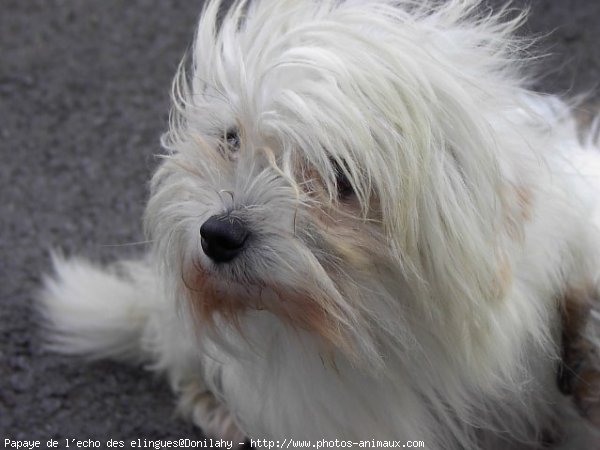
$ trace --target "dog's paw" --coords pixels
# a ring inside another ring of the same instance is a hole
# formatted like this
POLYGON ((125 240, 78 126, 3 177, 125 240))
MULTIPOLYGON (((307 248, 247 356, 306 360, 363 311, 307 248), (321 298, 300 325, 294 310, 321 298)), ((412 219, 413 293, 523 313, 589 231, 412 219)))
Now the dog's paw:
POLYGON ((246 438, 245 434, 239 429, 227 407, 221 403, 209 393, 207 393, 207 398, 199 401, 194 410, 193 417, 194 422, 201 426, 205 433, 209 436, 215 436, 227 440, 232 441, 236 444, 243 443, 246 438))
POLYGON ((214 394, 198 384, 190 384, 183 389, 180 399, 180 411, 191 419, 194 424, 201 428, 207 437, 229 440, 236 446, 245 441, 246 437, 245 433, 241 431, 227 407, 214 396, 214 394))

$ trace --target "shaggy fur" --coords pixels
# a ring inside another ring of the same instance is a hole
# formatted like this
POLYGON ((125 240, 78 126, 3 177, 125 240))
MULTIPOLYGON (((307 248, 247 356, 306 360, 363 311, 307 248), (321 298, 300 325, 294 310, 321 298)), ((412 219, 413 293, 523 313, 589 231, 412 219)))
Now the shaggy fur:
POLYGON ((598 246, 598 119, 580 139, 571 106, 556 98, 531 92, 522 70, 528 43, 514 36, 525 15, 507 9, 491 13, 475 0, 424 1, 400 0, 238 0, 222 17, 220 0, 209 1, 201 17, 190 64, 182 63, 174 84, 171 124, 162 141, 167 154, 154 176, 145 221, 154 248, 146 258, 102 269, 77 260, 55 259, 56 275, 47 279, 41 298, 53 348, 66 353, 140 361, 165 374, 180 399, 181 410, 209 434, 218 437, 423 440, 429 449, 529 449, 568 444, 569 431, 581 439, 593 438, 584 416, 593 419, 600 387, 596 357, 598 246), (241 253, 231 261, 216 263, 204 253, 199 229, 211 217, 223 213, 245 225, 250 234, 241 253), (592 373, 583 383, 579 366, 592 373))

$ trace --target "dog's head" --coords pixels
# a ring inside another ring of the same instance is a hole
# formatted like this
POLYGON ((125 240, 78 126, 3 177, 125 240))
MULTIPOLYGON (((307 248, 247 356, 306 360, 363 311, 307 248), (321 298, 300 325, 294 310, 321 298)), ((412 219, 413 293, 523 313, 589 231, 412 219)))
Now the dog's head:
POLYGON ((219 1, 209 2, 201 18, 189 71, 183 63, 174 84, 171 126, 163 141, 169 152, 155 176, 146 218, 149 231, 172 279, 185 294, 196 313, 209 322, 238 324, 249 310, 275 315, 292 328, 321 337, 322 341, 348 353, 377 355, 376 346, 389 335, 396 340, 410 337, 411 328, 463 319, 465 313, 477 316, 477 307, 498 297, 507 276, 498 242, 516 219, 505 211, 497 148, 499 136, 489 124, 517 84, 503 68, 515 42, 509 37, 519 18, 502 24, 495 18, 478 16, 476 2, 451 2, 433 7, 410 1, 294 0, 237 1, 221 18, 219 1))

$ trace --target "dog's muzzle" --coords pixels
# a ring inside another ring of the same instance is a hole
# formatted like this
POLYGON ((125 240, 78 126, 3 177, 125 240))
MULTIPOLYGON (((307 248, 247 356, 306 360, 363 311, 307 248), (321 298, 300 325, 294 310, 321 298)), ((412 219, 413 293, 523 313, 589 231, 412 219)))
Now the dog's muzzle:
POLYGON ((216 263, 221 263, 228 262, 235 258, 243 249, 249 235, 247 228, 243 222, 238 218, 227 215, 215 215, 206 220, 200 229, 202 249, 207 256, 216 263))

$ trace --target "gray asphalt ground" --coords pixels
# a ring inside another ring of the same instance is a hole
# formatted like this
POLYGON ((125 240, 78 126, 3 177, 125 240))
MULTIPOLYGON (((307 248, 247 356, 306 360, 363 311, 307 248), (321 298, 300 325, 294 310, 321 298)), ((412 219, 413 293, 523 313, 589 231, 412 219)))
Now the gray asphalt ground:
MULTIPOLYGON (((171 77, 192 36, 202 1, 164 0, 151 2, 146 0, 0 0, 0 444, 1 449, 5 439, 59 439, 62 449, 66 438, 97 439, 104 443, 109 439, 141 439, 202 438, 202 433, 173 414, 174 399, 165 384, 144 369, 107 362, 87 363, 44 351, 32 307, 33 294, 40 284, 41 274, 49 270, 49 248, 55 248, 101 261, 142 253, 144 246, 131 244, 144 240, 140 221, 147 193, 147 182, 160 149, 158 140, 167 123, 171 77)), ((539 50, 553 55, 539 64, 540 89, 558 93, 579 93, 593 89, 600 80, 600 0, 533 0, 531 16, 525 32, 548 35, 539 50)))

